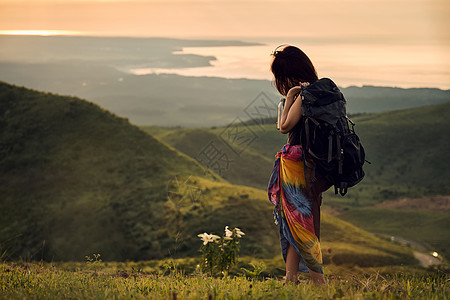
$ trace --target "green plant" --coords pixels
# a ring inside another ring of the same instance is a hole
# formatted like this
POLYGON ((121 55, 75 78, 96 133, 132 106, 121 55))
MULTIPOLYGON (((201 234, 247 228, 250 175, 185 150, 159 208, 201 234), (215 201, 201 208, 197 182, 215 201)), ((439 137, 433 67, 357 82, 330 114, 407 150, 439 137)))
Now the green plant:
POLYGON ((262 272, 266 270, 266 265, 262 262, 256 264, 250 263, 250 264, 253 268, 253 270, 249 270, 243 267, 240 269, 243 270, 246 276, 253 279, 254 278, 258 278, 262 272))
POLYGON ((102 254, 93 254, 93 258, 92 258, 89 256, 85 256, 86 262, 86 264, 91 265, 89 264, 95 265, 100 264, 102 262, 101 255, 102 254))
POLYGON ((240 247, 240 238, 246 234, 238 228, 235 228, 231 231, 227 225, 222 237, 212 234, 203 233, 198 235, 201 239, 203 243, 200 249, 202 253, 202 259, 201 266, 203 270, 208 270, 211 275, 213 275, 214 271, 219 271, 226 275, 232 266, 236 264, 238 258, 240 247))
POLYGON ((93 255, 92 259, 90 256, 85 256, 86 262, 86 263, 92 270, 96 271, 101 268, 102 263, 101 254, 93 254, 93 255))
POLYGON ((7 259, 7 250, 0 249, 1 253, 0 251, 0 262, 5 262, 7 259))
POLYGON ((162 264, 160 268, 162 269, 162 275, 176 275, 180 276, 183 274, 183 270, 180 267, 179 263, 175 260, 172 258, 168 259, 166 259, 162 261, 162 264))

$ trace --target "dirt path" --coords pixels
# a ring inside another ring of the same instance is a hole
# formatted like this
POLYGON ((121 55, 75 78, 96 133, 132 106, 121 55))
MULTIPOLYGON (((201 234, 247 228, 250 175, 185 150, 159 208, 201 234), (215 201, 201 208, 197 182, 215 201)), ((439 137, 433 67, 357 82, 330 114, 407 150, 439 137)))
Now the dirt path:
MULTIPOLYGON (((413 198, 401 198, 394 200, 390 200, 379 203, 372 207, 376 208, 411 210, 429 210, 446 212, 450 212, 450 196, 427 196, 429 197, 413 198)), ((415 247, 419 251, 413 250, 413 255, 419 262, 421 266, 426 268, 433 265, 437 265, 441 264, 441 260, 439 257, 435 257, 429 253, 429 248, 418 242, 400 237, 383 234, 374 234, 389 239, 394 242, 407 246, 415 247)), ((329 209, 325 213, 335 216, 340 214, 339 210, 329 209)))
POLYGON ((429 254, 424 253, 416 251, 413 251, 413 253, 414 257, 418 260, 421 266, 426 268, 433 265, 438 265, 442 262, 441 261, 440 259, 429 254))
POLYGON ((426 268, 433 265, 437 265, 441 264, 441 259, 432 255, 429 249, 424 245, 418 242, 400 237, 396 236, 391 236, 383 234, 374 234, 380 236, 381 236, 385 238, 388 238, 393 242, 410 247, 410 246, 414 247, 419 250, 425 251, 429 251, 426 253, 415 250, 413 250, 413 254, 415 258, 419 261, 419 263, 421 266, 426 268))

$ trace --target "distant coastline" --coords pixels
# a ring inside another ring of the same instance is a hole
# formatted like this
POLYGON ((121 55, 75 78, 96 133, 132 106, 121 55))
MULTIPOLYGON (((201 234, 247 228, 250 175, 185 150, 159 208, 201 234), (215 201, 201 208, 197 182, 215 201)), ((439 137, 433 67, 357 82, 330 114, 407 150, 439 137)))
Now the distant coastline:
MULTIPOLYGON (((236 40, 196 40, 161 38, 140 38, 48 36, 0 36, 0 81, 52 93, 75 96, 89 100, 129 120, 136 125, 181 126, 194 127, 223 126, 235 121, 239 122, 249 120, 248 110, 262 104, 275 106, 280 97, 274 88, 269 68, 271 59, 270 54, 279 42, 274 40, 263 44, 255 41, 243 42, 236 40), (136 76, 137 70, 148 71, 136 76)), ((444 84, 440 85, 429 76, 421 77, 420 85, 413 80, 417 74, 412 72, 411 78, 398 75, 398 80, 392 80, 386 76, 386 65, 374 66, 357 61, 366 58, 366 53, 352 58, 353 52, 347 53, 348 48, 342 48, 343 52, 328 53, 331 46, 324 45, 315 40, 293 41, 295 45, 303 44, 314 61, 321 77, 330 77, 341 87, 349 102, 348 113, 367 113, 403 109, 441 103, 450 101, 450 91, 433 88, 416 88, 430 86, 445 88, 444 84)), ((361 47, 369 47, 355 45, 357 51, 362 51, 361 47)), ((435 77, 442 73, 436 72, 435 77)), ((399 68, 398 72, 406 70, 399 68)))
POLYGON ((242 37, 235 37, 231 39, 181 39, 156 37, 152 38, 138 37, 105 37, 76 35, 72 36, 50 35, 45 36, 29 35, 0 35, 0 62, 27 63, 67 61, 73 60, 99 62, 115 67, 119 71, 137 75, 158 74, 174 74, 199 77, 207 76, 234 79, 242 78, 272 80, 269 68, 272 52, 278 45, 288 43, 302 47, 314 61, 320 77, 331 77, 341 86, 380 86, 405 88, 424 87, 450 89, 450 75, 447 71, 450 67, 450 61, 438 59, 443 55, 432 52, 437 49, 433 45, 413 44, 409 41, 389 41, 373 39, 361 39, 353 41, 343 38, 272 38, 262 39, 242 37))

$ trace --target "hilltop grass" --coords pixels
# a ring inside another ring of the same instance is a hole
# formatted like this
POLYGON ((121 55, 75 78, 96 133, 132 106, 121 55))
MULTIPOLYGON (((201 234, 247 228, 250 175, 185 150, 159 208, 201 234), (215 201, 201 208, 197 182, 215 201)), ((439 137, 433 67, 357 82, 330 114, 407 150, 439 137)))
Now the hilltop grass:
POLYGON ((313 286, 305 277, 301 277, 299 285, 289 284, 283 287, 282 282, 278 277, 247 278, 243 275, 221 277, 209 277, 200 273, 187 275, 180 269, 167 272, 163 271, 145 271, 125 264, 101 263, 94 268, 89 264, 64 265, 41 263, 1 263, 0 268, 0 299, 45 299, 49 298, 56 299, 124 299, 203 299, 207 298, 214 299, 341 299, 447 299, 449 295, 449 282, 443 273, 404 268, 391 269, 389 273, 382 269, 376 270, 345 270, 340 274, 326 276, 329 285, 323 287, 313 286))

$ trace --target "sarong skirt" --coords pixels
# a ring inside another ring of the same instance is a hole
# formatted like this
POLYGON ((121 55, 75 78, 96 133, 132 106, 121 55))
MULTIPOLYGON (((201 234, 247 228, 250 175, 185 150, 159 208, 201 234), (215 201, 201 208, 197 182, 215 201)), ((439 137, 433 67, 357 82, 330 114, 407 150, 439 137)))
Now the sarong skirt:
POLYGON ((288 247, 291 245, 300 256, 299 271, 304 272, 312 271, 323 274, 322 255, 319 240, 314 231, 314 224, 312 208, 313 204, 311 197, 306 189, 305 178, 304 164, 302 160, 302 149, 300 145, 292 145, 286 144, 281 151, 277 153, 274 168, 269 182, 268 191, 268 195, 271 202, 275 205, 274 214, 275 220, 279 227, 280 233, 281 248, 284 260, 286 261, 288 247))

